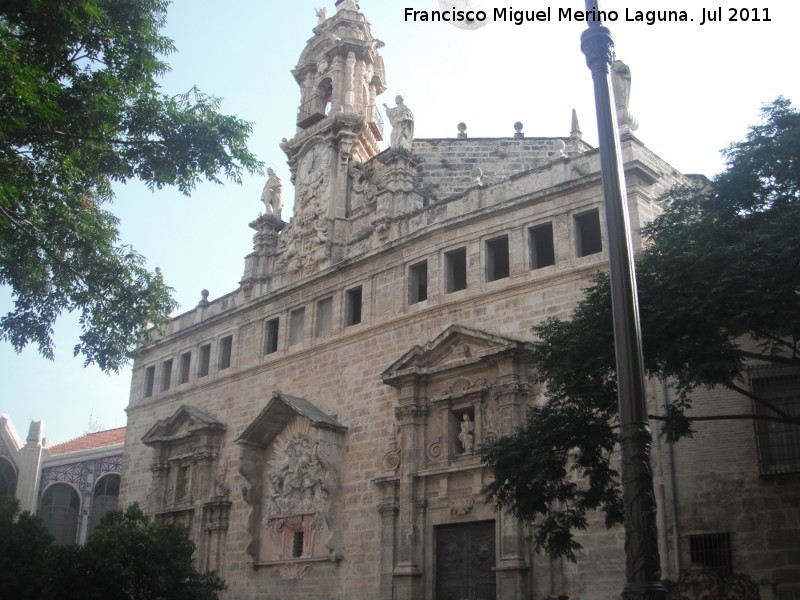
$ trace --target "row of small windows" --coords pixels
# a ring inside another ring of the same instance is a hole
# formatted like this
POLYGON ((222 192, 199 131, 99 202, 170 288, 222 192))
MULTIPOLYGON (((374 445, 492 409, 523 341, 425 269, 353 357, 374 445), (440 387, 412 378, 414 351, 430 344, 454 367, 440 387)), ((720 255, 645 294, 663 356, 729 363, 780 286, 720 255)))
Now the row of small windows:
MULTIPOLYGON (((533 270, 555 265, 555 249, 552 221, 528 228, 529 244, 529 268, 533 270)), ((592 211, 574 216, 575 224, 576 253, 579 258, 602 252, 602 239, 598 210, 592 211)), ((510 252, 508 235, 502 235, 485 241, 485 278, 488 283, 510 277, 510 252)), ((444 292, 448 294, 467 289, 467 251, 464 247, 444 252, 444 292)), ((408 273, 409 304, 415 304, 428 299, 428 262, 426 260, 410 265, 408 273)))
MULTIPOLYGON (((158 381, 158 389, 162 392, 168 391, 172 385, 173 373, 173 359, 169 358, 163 361, 160 366, 160 373, 156 379, 156 365, 151 365, 145 368, 144 397, 152 397, 156 390, 156 385, 158 381)), ((231 367, 233 335, 222 337, 218 342, 217 363, 217 369, 221 371, 231 367)), ((208 343, 200 346, 198 350, 197 371, 197 378, 207 377, 210 373, 212 344, 208 343)), ((192 365, 192 350, 180 354, 178 361, 178 384, 189 383, 192 365)))
MULTIPOLYGON (((554 265, 556 261, 553 222, 548 222, 528 228, 529 246, 529 266, 531 270, 554 265)), ((578 257, 588 256, 602 251, 599 211, 594 210, 574 216, 576 252, 578 257)), ((485 241, 486 272, 485 276, 488 283, 510 277, 510 251, 508 235, 501 235, 485 241)), ((468 260, 466 246, 444 252, 444 292, 448 294, 467 289, 468 260)), ((408 266, 408 303, 414 304, 427 300, 429 292, 428 261, 424 260, 408 266)), ((163 393, 169 390, 173 381, 173 358, 161 362, 159 374, 155 364, 145 368, 144 397, 152 397, 157 389, 163 393)), ((316 302, 313 329, 314 337, 319 338, 331 335, 333 328, 334 299, 331 295, 316 302)), ((344 291, 343 325, 347 327, 361 323, 363 307, 363 287, 359 286, 344 291)), ((299 346, 304 342, 308 317, 305 306, 289 311, 287 343, 289 347, 299 346)), ((265 325, 263 355, 269 355, 279 352, 281 324, 279 316, 267 320, 265 325)), ((217 354, 217 371, 223 371, 231 366, 233 335, 219 339, 217 354)), ((212 344, 200 345, 196 368, 198 379, 210 374, 212 344)), ((186 351, 178 357, 177 384, 189 383, 192 366, 192 351, 186 351)))
MULTIPOLYGON (((363 295, 363 289, 361 285, 345 291, 344 326, 346 327, 362 323, 363 295)), ((333 296, 319 300, 316 304, 316 313, 314 323, 314 337, 324 337, 332 333, 333 319, 333 296)), ((289 312, 289 328, 288 343, 290 347, 302 344, 305 338, 306 320, 306 310, 304 306, 289 312)), ((275 317, 266 321, 264 343, 264 354, 272 354, 277 352, 279 348, 280 318, 275 317)))

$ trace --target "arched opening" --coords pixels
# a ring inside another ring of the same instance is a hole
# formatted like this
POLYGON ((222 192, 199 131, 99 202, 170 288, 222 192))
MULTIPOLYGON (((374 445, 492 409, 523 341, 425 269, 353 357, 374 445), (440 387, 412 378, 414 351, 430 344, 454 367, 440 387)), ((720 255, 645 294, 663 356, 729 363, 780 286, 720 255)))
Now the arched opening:
POLYGON ((71 485, 64 483, 56 483, 47 488, 43 494, 39 514, 46 528, 55 539, 57 543, 66 545, 76 543, 77 539, 80 505, 80 499, 78 493, 71 485))
POLYGON ((326 77, 318 83, 311 96, 301 107, 299 113, 298 126, 302 128, 307 128, 324 118, 329 114, 332 106, 333 88, 331 79, 326 77))
POLYGON ((318 84, 315 95, 318 103, 318 107, 324 115, 330 114, 333 92, 333 88, 331 80, 327 78, 325 78, 318 84))
POLYGON ((117 510, 120 490, 120 475, 116 474, 108 474, 99 479, 94 489, 88 535, 91 535, 94 530, 99 524, 102 518, 109 512, 117 510))
POLYGON ((15 497, 18 477, 16 470, 12 464, 6 458, 0 458, 0 498, 11 497, 15 497))

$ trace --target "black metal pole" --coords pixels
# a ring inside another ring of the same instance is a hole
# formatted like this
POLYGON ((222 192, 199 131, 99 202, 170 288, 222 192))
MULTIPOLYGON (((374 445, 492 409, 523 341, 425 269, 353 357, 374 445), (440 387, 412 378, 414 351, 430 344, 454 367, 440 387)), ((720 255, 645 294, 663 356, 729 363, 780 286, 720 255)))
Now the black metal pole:
POLYGON ((581 34, 581 49, 592 73, 598 126, 602 181, 607 228, 620 416, 620 442, 622 458, 622 486, 625 526, 626 582, 622 595, 628 600, 663 600, 666 594, 660 579, 661 575, 658 542, 656 505, 650 461, 650 453, 652 438, 648 422, 641 336, 630 224, 615 107, 612 94, 611 71, 614 58, 614 44, 610 31, 601 24, 598 0, 585 0, 586 12, 591 11, 588 29, 581 34))

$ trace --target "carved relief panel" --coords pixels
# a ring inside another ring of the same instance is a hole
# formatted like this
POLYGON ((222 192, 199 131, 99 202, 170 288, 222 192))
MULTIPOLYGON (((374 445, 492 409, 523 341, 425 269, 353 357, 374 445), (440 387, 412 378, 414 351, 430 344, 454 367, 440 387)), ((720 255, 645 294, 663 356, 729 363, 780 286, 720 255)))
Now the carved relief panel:
POLYGON ((248 549, 255 566, 274 566, 285 580, 294 580, 308 573, 313 562, 339 558, 341 529, 340 516, 341 483, 339 470, 342 462, 344 426, 306 400, 276 392, 258 417, 237 440, 241 447, 240 471, 247 481, 244 498, 251 508, 247 526, 251 539, 248 549))

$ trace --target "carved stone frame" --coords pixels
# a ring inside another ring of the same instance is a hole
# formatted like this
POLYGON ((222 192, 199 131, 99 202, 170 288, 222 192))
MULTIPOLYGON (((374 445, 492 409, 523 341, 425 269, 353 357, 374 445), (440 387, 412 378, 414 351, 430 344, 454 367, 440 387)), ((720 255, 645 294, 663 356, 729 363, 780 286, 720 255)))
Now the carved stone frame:
POLYGON ((142 442, 155 450, 151 467, 153 477, 144 508, 159 521, 182 524, 187 527, 198 548, 198 564, 209 570, 214 570, 221 574, 224 566, 221 549, 225 547, 231 502, 229 498, 230 488, 226 480, 227 472, 218 463, 226 425, 195 406, 183 405, 169 418, 158 421, 142 438, 142 442))
POLYGON ((381 517, 381 600, 399 597, 433 597, 436 579, 434 550, 436 526, 495 520, 496 550, 495 565, 497 597, 518 600, 529 597, 528 556, 525 527, 514 519, 483 503, 479 492, 490 476, 475 454, 459 451, 457 421, 467 412, 474 422, 474 443, 479 444, 495 436, 510 434, 523 420, 532 396, 528 363, 531 344, 459 325, 452 325, 424 346, 414 346, 382 374, 383 381, 397 390, 396 414, 400 457, 394 473, 373 479, 379 490, 379 510, 381 517))
POLYGON ((244 500, 250 507, 246 526, 250 539, 246 549, 255 567, 273 566, 285 580, 295 581, 305 576, 316 562, 341 560, 341 527, 339 523, 341 485, 339 479, 339 469, 343 459, 346 427, 308 401, 276 391, 256 418, 235 441, 240 447, 240 471, 248 485, 243 489, 244 500), (294 552, 298 534, 302 540, 302 551, 294 552), (319 478, 310 475, 311 464, 319 478), (301 448, 290 456, 292 446, 301 448))

